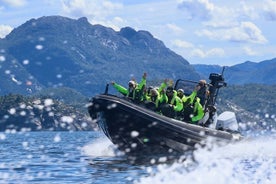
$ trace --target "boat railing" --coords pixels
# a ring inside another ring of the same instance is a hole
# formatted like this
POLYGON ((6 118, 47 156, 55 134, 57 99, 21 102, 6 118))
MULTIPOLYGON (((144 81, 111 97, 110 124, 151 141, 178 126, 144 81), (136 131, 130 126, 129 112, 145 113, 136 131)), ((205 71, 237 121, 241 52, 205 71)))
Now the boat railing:
POLYGON ((193 91, 195 87, 198 83, 198 82, 190 80, 180 79, 178 79, 175 84, 174 89, 175 90, 182 89, 184 90, 184 94, 187 96, 189 96, 193 91))

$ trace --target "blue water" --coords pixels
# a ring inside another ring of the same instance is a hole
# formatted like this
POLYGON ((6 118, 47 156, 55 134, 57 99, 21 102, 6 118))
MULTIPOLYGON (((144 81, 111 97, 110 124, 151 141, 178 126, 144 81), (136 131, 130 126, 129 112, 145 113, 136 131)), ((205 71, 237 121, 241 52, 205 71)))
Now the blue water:
POLYGON ((190 183, 202 183, 206 184, 217 183, 224 184, 233 183, 242 184, 247 183, 260 184, 264 183, 269 184, 276 183, 276 136, 272 135, 264 135, 260 137, 221 147, 206 148, 200 149, 191 154, 184 155, 179 159, 175 161, 168 161, 165 157, 151 160, 147 162, 144 161, 134 162, 119 152, 101 132, 0 132, 0 183, 37 183, 41 184, 58 183, 122 183, 171 183, 175 184, 190 183))
POLYGON ((67 183, 130 183, 139 176, 146 175, 143 167, 129 164, 124 156, 116 156, 111 144, 105 139, 101 133, 97 132, 27 132, 25 133, 0 133, 0 156, 1 160, 0 165, 0 183, 67 183))

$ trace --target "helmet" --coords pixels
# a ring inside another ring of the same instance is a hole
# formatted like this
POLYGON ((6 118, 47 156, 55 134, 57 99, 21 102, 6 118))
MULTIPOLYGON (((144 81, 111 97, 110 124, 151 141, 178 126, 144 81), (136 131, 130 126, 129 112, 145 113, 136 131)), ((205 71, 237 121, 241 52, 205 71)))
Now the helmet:
POLYGON ((135 81, 131 80, 128 82, 129 87, 135 87, 136 84, 135 81))
POLYGON ((158 94, 158 93, 157 89, 154 89, 154 88, 150 90, 151 94, 150 92, 151 96, 157 96, 158 94))
POLYGON ((185 93, 184 92, 184 90, 182 89, 178 89, 177 92, 185 93))
POLYGON ((147 93, 150 94, 151 90, 155 87, 152 86, 149 86, 147 89, 147 93))

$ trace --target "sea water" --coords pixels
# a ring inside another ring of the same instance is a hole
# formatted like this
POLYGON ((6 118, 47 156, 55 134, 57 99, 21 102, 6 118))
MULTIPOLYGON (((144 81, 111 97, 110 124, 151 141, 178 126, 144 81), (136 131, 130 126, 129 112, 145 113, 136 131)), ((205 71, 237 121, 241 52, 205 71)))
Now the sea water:
POLYGON ((57 183, 57 184, 66 183, 132 183, 140 177, 148 175, 143 165, 130 164, 126 157, 118 152, 108 139, 100 132, 50 132, 14 132, 0 132, 0 183, 35 183, 42 184, 57 183))
POLYGON ((274 133, 267 133, 257 137, 246 139, 240 142, 219 147, 213 146, 208 146, 204 148, 200 148, 192 153, 186 154, 175 160, 167 160, 166 157, 153 159, 147 162, 134 162, 126 157, 123 153, 119 152, 113 144, 104 136, 102 132, 37 132, 21 132, 7 131, 0 133, 0 183, 37 183, 41 184, 46 183, 109 183, 155 183, 178 184, 187 183, 200 184, 198 183, 211 184, 215 183, 222 184, 246 184, 244 183, 261 184, 265 183, 269 184, 276 183, 276 137, 274 133))

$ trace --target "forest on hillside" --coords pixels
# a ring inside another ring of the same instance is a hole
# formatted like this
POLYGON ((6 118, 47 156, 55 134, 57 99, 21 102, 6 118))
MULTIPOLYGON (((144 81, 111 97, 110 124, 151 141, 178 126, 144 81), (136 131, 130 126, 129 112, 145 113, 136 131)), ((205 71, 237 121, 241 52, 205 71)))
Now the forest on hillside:
POLYGON ((230 107, 236 112, 236 115, 242 119, 244 123, 252 122, 266 128, 271 129, 268 127, 276 127, 276 94, 275 96, 276 85, 247 84, 245 85, 236 85, 228 86, 225 88, 220 90, 218 100, 218 106, 225 110, 230 107))
MULTIPOLYGON (((79 104, 75 106, 68 104, 64 103, 64 100, 60 99, 53 99, 52 96, 25 96, 17 94, 8 94, 10 95, 0 96, 0 131, 13 130, 21 131, 28 130, 34 131, 39 130, 54 130, 63 131, 86 130, 92 130, 97 126, 91 123, 88 113, 84 112, 85 104, 79 104)), ((75 95, 70 95, 73 97, 75 95)))

